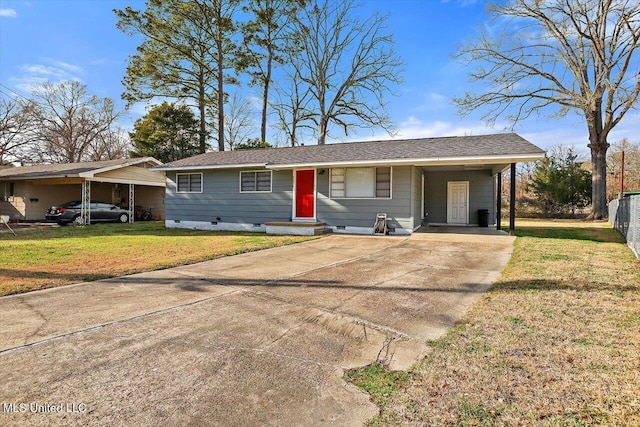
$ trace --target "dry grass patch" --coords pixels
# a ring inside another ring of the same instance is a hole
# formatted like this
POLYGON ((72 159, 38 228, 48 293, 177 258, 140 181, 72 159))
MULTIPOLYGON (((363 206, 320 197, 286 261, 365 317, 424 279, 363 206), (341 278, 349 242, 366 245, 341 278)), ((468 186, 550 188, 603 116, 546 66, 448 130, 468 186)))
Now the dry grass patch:
POLYGON ((464 321, 435 343, 434 351, 412 369, 410 383, 394 395, 378 417, 370 422, 374 425, 408 424, 413 425, 548 425, 552 426, 607 425, 640 425, 640 280, 640 265, 617 232, 601 224, 588 226, 566 222, 561 226, 536 222, 519 228, 513 256, 499 281, 483 297, 464 321))
POLYGON ((163 223, 137 223, 132 225, 118 224, 100 224, 87 227, 59 227, 19 232, 17 237, 7 234, 0 234, 0 296, 80 282, 160 269, 202 261, 224 256, 300 242, 314 237, 288 236, 272 236, 258 233, 214 232, 190 230, 166 229, 163 223))

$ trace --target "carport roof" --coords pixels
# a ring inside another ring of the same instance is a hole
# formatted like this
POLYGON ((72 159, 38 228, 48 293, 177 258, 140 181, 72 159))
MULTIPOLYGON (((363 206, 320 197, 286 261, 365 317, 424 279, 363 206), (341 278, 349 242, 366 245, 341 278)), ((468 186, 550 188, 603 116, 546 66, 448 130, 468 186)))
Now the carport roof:
POLYGON ((322 167, 346 165, 461 165, 478 163, 502 165, 515 162, 534 161, 544 157, 544 151, 515 133, 454 137, 447 137, 358 142, 279 148, 217 152, 212 152, 172 162, 153 169, 158 170, 177 170, 252 167, 265 167, 271 169, 289 169, 301 167, 322 167))
POLYGON ((158 166, 163 163, 151 157, 145 157, 143 158, 108 160, 104 161, 72 163, 64 164, 44 164, 40 165, 16 167, 0 169, 0 180, 15 180, 65 178, 93 178, 96 174, 130 166, 148 163, 152 166, 158 166))

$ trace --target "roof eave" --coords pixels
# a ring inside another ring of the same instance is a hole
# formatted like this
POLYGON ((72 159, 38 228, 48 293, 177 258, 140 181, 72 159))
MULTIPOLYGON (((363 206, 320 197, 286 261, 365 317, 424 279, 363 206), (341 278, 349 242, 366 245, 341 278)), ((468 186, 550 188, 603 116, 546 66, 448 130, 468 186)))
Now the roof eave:
POLYGON ((387 166, 403 166, 407 165, 422 166, 432 166, 436 165, 441 166, 466 165, 475 164, 498 164, 536 161, 544 158, 545 153, 538 153, 511 155, 484 156, 447 157, 429 158, 394 159, 368 160, 340 161, 342 162, 314 162, 290 164, 267 164, 266 169, 295 169, 307 167, 315 168, 320 167, 375 166, 383 165, 387 166))
POLYGON ((32 175, 25 174, 21 175, 12 175, 0 176, 0 180, 5 180, 18 181, 27 180, 50 179, 73 178, 81 178, 82 176, 76 173, 71 174, 62 174, 50 175, 48 174, 32 175))
MULTIPOLYGON (((131 159, 131 161, 116 165, 101 168, 92 170, 85 172, 79 174, 80 177, 93 178, 97 174, 107 172, 109 171, 136 165, 144 163, 152 163, 156 165, 162 165, 162 162, 152 157, 144 157, 142 158, 137 158, 131 159)), ((149 168, 152 170, 154 168, 149 168)))
POLYGON ((267 167, 267 163, 248 163, 244 164, 229 164, 207 165, 200 165, 178 166, 162 166, 150 168, 150 170, 157 171, 172 171, 195 170, 222 169, 250 168, 259 167, 267 167))

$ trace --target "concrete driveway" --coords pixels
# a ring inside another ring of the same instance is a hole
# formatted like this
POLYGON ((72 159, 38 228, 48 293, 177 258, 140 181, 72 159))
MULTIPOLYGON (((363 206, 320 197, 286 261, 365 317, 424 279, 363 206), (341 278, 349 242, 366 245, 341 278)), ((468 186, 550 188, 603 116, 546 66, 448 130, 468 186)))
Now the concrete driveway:
POLYGON ((429 351, 426 341, 440 337, 496 279, 512 253, 513 237, 417 233, 410 237, 332 236, 295 245, 234 256, 182 267, 0 298, 0 425, 360 425, 378 411, 365 394, 341 379, 344 369, 366 365, 382 357, 396 369, 405 369, 429 351))

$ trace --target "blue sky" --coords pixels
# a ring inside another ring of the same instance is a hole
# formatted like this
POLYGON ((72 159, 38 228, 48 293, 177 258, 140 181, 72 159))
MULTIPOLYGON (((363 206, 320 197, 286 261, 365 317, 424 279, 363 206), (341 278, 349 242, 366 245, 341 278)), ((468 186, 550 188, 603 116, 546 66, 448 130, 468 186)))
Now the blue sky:
MULTIPOLYGON (((130 6, 139 10, 144 8, 144 0, 0 0, 0 92, 27 95, 30 85, 48 80, 55 81, 77 79, 87 84, 90 93, 113 98, 123 108, 121 81, 125 73, 127 58, 134 53, 141 39, 124 35, 115 27, 116 19, 112 9, 130 6)), ((397 51, 405 62, 404 84, 398 87, 394 96, 389 97, 389 112, 398 130, 397 138, 428 137, 503 132, 509 123, 499 120, 494 127, 488 127, 480 118, 480 112, 464 117, 458 116, 451 102, 452 98, 463 94, 468 85, 466 71, 450 56, 459 44, 471 37, 486 20, 484 1, 470 0, 362 0, 363 5, 359 11, 365 16, 376 11, 389 15, 387 26, 395 38, 397 51)), ((549 148, 558 144, 573 145, 586 155, 587 134, 585 124, 579 116, 571 114, 561 119, 534 117, 515 126, 515 131, 542 148, 549 148)), ((609 141, 614 142, 626 137, 632 142, 640 142, 640 113, 632 110, 610 135, 609 141)), ((359 130, 356 134, 333 140, 385 139, 390 138, 382 131, 359 130)), ((129 130, 145 110, 145 105, 135 105, 122 120, 122 125, 129 130)), ((251 88, 243 88, 246 97, 254 95, 251 88)))

